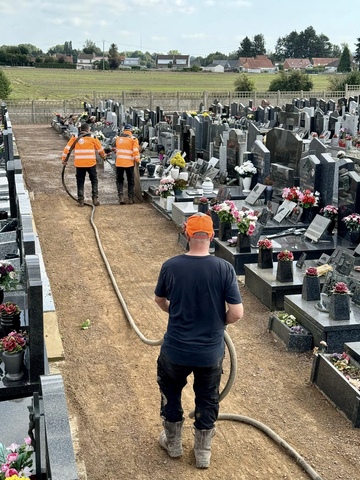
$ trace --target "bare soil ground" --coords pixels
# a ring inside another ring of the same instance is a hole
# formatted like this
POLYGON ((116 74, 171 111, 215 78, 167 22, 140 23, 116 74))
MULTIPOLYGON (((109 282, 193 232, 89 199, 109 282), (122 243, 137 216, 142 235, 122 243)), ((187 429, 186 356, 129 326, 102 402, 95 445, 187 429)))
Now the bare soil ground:
MULTIPOLYGON (((76 431, 74 437, 81 480, 150 479, 225 479, 296 480, 307 479, 308 475, 275 443, 255 428, 239 422, 217 421, 217 434, 214 438, 211 467, 204 471, 196 469, 193 454, 192 419, 186 418, 184 436, 184 456, 180 459, 170 459, 157 443, 162 421, 159 416, 159 394, 156 382, 156 363, 159 347, 149 346, 141 341, 129 324, 115 292, 100 253, 90 219, 92 209, 88 206, 81 208, 67 195, 61 183, 61 153, 66 141, 49 126, 13 126, 22 162, 25 180, 31 196, 33 214, 54 299, 66 359, 53 366, 61 372, 65 383, 68 407, 76 431), (87 330, 82 330, 79 325, 89 318, 92 326, 87 330)), ((326 480, 359 479, 359 433, 309 381, 313 357, 311 353, 299 354, 289 353, 267 330, 269 311, 239 282, 245 310, 244 319, 228 329, 238 354, 238 372, 235 385, 219 407, 222 412, 248 416, 266 424, 286 441, 326 480)), ((153 292, 160 266, 166 258, 183 252, 177 241, 178 228, 147 203, 121 206, 117 204, 114 175, 106 165, 99 169, 100 201, 94 219, 104 251, 129 310, 140 330, 149 339, 161 339, 166 326, 166 315, 155 306, 153 292)), ((184 408, 186 416, 193 409, 193 395, 190 381, 184 392, 184 408)), ((74 169, 68 165, 65 175, 67 185, 75 194, 74 169)))

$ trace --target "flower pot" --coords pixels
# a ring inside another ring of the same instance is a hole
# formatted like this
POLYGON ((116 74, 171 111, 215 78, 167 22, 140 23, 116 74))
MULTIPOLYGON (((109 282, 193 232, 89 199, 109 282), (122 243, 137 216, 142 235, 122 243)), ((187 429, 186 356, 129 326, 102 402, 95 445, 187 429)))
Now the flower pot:
POLYGON ((189 176, 189 172, 186 171, 182 172, 182 170, 179 174, 179 177, 178 178, 183 180, 188 181, 189 176))
POLYGON ((155 168, 156 170, 156 165, 151 163, 147 163, 146 168, 148 173, 148 177, 150 178, 154 178, 155 168))
POLYGON ((15 330, 16 331, 20 330, 20 313, 13 315, 7 315, 3 313, 0 317, 0 332, 2 337, 7 336, 10 332, 15 330))
POLYGON ((212 181, 205 181, 202 183, 203 195, 205 196, 210 195, 213 193, 214 185, 212 181))
POLYGON ((250 191, 252 181, 252 177, 250 176, 246 177, 242 177, 242 192, 245 193, 249 193, 250 191))
POLYGON ((213 211, 211 211, 210 214, 213 221, 213 225, 214 229, 219 229, 219 223, 220 225, 219 217, 217 213, 213 211))
POLYGON ((16 381, 21 379, 24 373, 22 372, 24 356, 25 351, 24 350, 15 353, 11 353, 4 351, 2 353, 2 359, 5 366, 6 378, 11 381, 16 381))
POLYGON ((301 217, 301 221, 304 223, 311 223, 313 219, 314 214, 313 212, 313 208, 311 207, 307 208, 303 208, 302 216, 301 217))
POLYGON ((335 219, 331 219, 331 220, 328 226, 327 225, 326 233, 329 235, 333 235, 333 231, 336 225, 336 221, 335 219))
POLYGON ((351 243, 354 247, 355 244, 357 246, 360 242, 360 232, 358 231, 351 231, 350 234, 350 239, 351 243))
POLYGON ((350 295, 346 294, 332 293, 330 298, 329 309, 329 316, 334 320, 350 320, 350 295))
POLYGON ((266 186, 266 189, 264 191, 264 203, 266 206, 268 202, 272 200, 273 192, 273 187, 271 186, 266 186))
POLYGON ((172 196, 164 197, 160 197, 159 203, 160 207, 167 211, 171 211, 172 209, 172 204, 175 200, 175 197, 171 195, 172 196))
POLYGON ((268 269, 273 268, 273 250, 271 249, 265 249, 261 248, 259 249, 258 258, 258 267, 262 269, 268 269))
POLYGON ((0 303, 3 303, 4 297, 4 291, 1 287, 0 289, 0 303))
POLYGON ((293 261, 288 261, 290 260, 284 261, 278 261, 277 268, 276 276, 276 280, 282 283, 291 282, 293 282, 293 261))
POLYGON ((250 237, 247 235, 242 233, 238 233, 236 247, 236 251, 239 253, 247 253, 251 252, 250 237))
POLYGON ((171 177, 176 180, 178 177, 179 179, 179 175, 180 171, 179 168, 175 167, 173 167, 170 172, 171 177))
POLYGON ((345 146, 346 150, 350 150, 352 146, 352 140, 345 140, 345 146))
POLYGON ((219 229, 218 236, 219 240, 224 241, 226 241, 232 238, 232 227, 230 222, 221 222, 220 220, 219 225, 219 229))
POLYGON ((303 282, 302 289, 302 298, 307 301, 316 301, 320 300, 320 278, 317 276, 311 276, 305 275, 303 282))
POLYGON ((181 189, 174 189, 174 195, 177 196, 182 196, 183 192, 181 189))
POLYGON ((203 213, 207 213, 209 209, 209 203, 199 203, 198 206, 198 212, 203 213))
POLYGON ((313 337, 309 331, 302 327, 302 333, 295 333, 289 326, 282 322, 274 313, 269 316, 268 331, 273 333, 285 344, 287 351, 302 352, 311 351, 313 344, 313 337))

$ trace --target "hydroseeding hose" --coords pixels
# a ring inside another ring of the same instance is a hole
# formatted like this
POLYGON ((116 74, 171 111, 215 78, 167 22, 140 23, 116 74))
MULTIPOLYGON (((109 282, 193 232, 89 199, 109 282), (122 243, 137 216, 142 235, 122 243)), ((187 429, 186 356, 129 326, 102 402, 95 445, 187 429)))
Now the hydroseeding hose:
MULTIPOLYGON (((312 480, 323 480, 318 473, 306 462, 304 458, 300 455, 284 440, 266 425, 252 418, 235 414, 223 413, 218 414, 218 420, 226 420, 242 422, 255 427, 260 430, 273 440, 287 452, 303 469, 309 476, 312 480)), ((135 323, 127 307, 126 303, 116 282, 109 263, 103 249, 96 225, 94 219, 96 207, 89 203, 85 202, 85 205, 92 207, 90 222, 94 230, 99 250, 107 270, 113 286, 127 319, 130 325, 141 340, 145 344, 153 346, 158 346, 162 344, 163 339, 155 340, 148 339, 144 336, 135 323)), ((237 357, 234 345, 226 329, 224 335, 225 343, 228 349, 230 360, 230 370, 229 377, 224 388, 220 394, 220 401, 222 401, 229 392, 235 380, 237 369, 237 357)), ((65 189, 69 196, 77 202, 77 200, 69 191, 65 183, 65 173, 66 163, 62 171, 62 182, 65 189)), ((194 418, 194 410, 189 415, 190 418, 194 418)), ((67 156, 66 161, 70 157, 71 150, 67 156)))

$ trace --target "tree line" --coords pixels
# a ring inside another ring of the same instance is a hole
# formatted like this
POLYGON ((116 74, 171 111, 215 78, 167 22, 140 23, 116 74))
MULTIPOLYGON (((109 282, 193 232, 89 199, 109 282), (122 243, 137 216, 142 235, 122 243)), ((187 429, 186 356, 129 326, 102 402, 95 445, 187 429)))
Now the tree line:
MULTIPOLYGON (((235 60, 241 57, 251 57, 267 54, 270 59, 281 64, 287 58, 340 58, 346 49, 346 55, 351 55, 349 46, 345 44, 341 46, 332 44, 327 36, 322 33, 318 35, 313 27, 311 26, 300 32, 293 31, 283 37, 279 37, 276 43, 274 52, 267 51, 265 39, 263 34, 256 34, 253 38, 245 37, 240 43, 239 48, 227 54, 217 51, 205 56, 191 57, 192 63, 200 67, 208 66, 215 60, 235 60)), ((68 55, 72 57, 75 64, 80 53, 93 54, 99 57, 105 57, 98 62, 97 67, 103 69, 118 69, 121 56, 139 58, 140 65, 149 68, 155 67, 158 53, 143 52, 139 50, 131 51, 119 51, 116 44, 112 43, 106 53, 91 40, 87 38, 81 50, 74 49, 71 41, 66 41, 62 44, 53 46, 46 52, 31 44, 20 44, 16 46, 0 45, 0 65, 19 66, 32 66, 44 64, 66 64, 68 55)), ((359 66, 360 60, 360 38, 357 38, 354 58, 359 66)), ((176 49, 168 52, 168 54, 181 54, 176 49)))

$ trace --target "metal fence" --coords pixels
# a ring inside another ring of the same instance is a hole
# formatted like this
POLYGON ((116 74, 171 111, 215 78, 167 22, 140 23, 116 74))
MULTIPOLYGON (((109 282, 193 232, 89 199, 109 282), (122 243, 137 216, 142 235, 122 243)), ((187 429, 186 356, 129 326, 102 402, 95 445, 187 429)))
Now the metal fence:
POLYGON ((254 107, 260 106, 263 100, 274 106, 281 106, 291 102, 295 99, 314 98, 320 98, 326 101, 331 100, 336 101, 340 98, 360 95, 360 85, 347 86, 345 91, 293 91, 259 92, 214 91, 192 92, 160 92, 132 91, 110 92, 95 92, 75 95, 74 100, 6 100, 7 108, 11 116, 13 124, 49 124, 53 118, 55 113, 65 115, 81 113, 84 109, 83 105, 84 101, 98 107, 99 102, 110 99, 123 105, 127 108, 146 109, 154 110, 158 105, 166 113, 177 111, 198 111, 201 103, 207 110, 215 100, 224 105, 229 105, 233 103, 242 103, 248 105, 251 99, 254 107))

